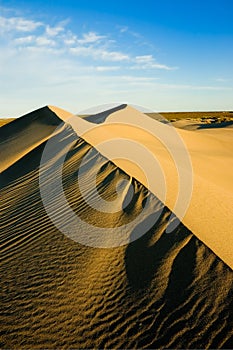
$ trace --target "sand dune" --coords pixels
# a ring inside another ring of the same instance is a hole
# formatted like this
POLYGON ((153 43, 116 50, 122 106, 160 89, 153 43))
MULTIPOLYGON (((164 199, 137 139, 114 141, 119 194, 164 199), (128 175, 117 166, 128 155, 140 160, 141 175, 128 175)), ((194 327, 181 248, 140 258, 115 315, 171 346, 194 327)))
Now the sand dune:
MULTIPOLYGON (((198 202, 203 200, 195 190, 194 177, 194 199, 199 209, 199 221, 194 221, 197 229, 194 233, 182 222, 171 234, 165 233, 171 212, 156 195, 156 185, 149 190, 143 183, 146 179, 138 168, 127 162, 111 162, 106 154, 98 152, 98 141, 118 135, 121 117, 128 120, 130 113, 138 113, 125 106, 97 119, 105 127, 99 133, 84 129, 94 121, 78 120, 72 129, 68 113, 53 107, 40 109, 2 128, 0 152, 4 155, 1 166, 1 222, 0 226, 1 276, 1 329, 0 342, 1 348, 179 348, 232 348, 233 273, 231 269, 223 260, 222 248, 217 252, 197 237, 208 236, 208 242, 215 241, 212 221, 218 225, 219 244, 223 244, 221 238, 229 232, 218 217, 222 215, 221 206, 230 211, 228 200, 220 203, 214 212, 209 212, 207 198, 203 206, 198 202), (147 232, 134 242, 111 248, 97 248, 91 247, 95 227, 104 229, 106 233, 103 244, 114 246, 114 231, 122 227, 121 237, 123 244, 125 235, 129 241, 147 226, 147 232), (64 160, 62 171, 62 182, 66 199, 73 211, 81 219, 77 222, 63 204, 62 194, 57 190, 61 161, 64 160), (41 167, 41 159, 48 140, 51 144, 51 152, 41 167), (118 127, 110 130, 107 125, 112 117, 117 119, 118 127), (106 211, 101 197, 111 203, 112 214, 106 211), (97 193, 89 184, 95 172, 97 193), (134 226, 129 225, 142 213, 144 218, 134 226), (74 130, 78 124, 80 134, 86 131, 85 139, 78 136, 74 130), (47 194, 49 209, 44 208, 43 193, 47 194), (65 235, 52 223, 60 224, 64 230, 69 229, 65 235), (90 237, 89 246, 79 243, 90 237), (44 170, 46 175, 45 182, 40 180, 44 170), (133 192, 128 200, 129 183, 133 192), (88 223, 93 232, 85 231, 88 223), (90 207, 90 203, 95 203, 97 208, 90 207), (50 208, 54 213, 48 218, 50 208), (203 225, 209 229, 204 233, 203 225), (85 191, 86 200, 82 197, 85 191)), ((182 135, 190 150, 197 178, 208 180, 203 160, 199 171, 195 155, 206 147, 203 157, 208 155, 212 147, 217 160, 223 156, 231 161, 229 148, 212 135, 203 135, 198 131, 185 131, 182 135)), ((166 174, 169 194, 166 198, 166 205, 174 203, 174 190, 172 184, 177 187, 175 171, 161 145, 155 143, 159 158, 172 174, 166 174)), ((209 180, 212 185, 201 188, 209 196, 208 188, 215 190, 222 183, 211 174, 209 180)), ((228 177, 224 178, 221 189, 228 185, 228 177)), ((140 141, 146 142, 139 132, 140 141)), ((214 169, 210 156, 210 169, 214 169)), ((226 220, 232 221, 227 212, 226 220)), ((153 148, 148 140, 147 146, 153 148)), ((223 176, 220 168, 218 175, 223 176)))

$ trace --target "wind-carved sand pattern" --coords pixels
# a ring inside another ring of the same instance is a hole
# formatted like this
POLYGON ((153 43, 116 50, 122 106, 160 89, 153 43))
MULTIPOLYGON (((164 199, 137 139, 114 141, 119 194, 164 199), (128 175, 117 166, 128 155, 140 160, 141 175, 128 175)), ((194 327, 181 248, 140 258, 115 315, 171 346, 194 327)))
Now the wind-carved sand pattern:
MULTIPOLYGON (((199 131, 186 131, 181 135, 188 144, 194 168, 194 195, 184 217, 187 225, 181 223, 170 233, 165 232, 172 213, 167 204, 173 205, 172 178, 165 174, 169 193, 165 204, 142 183, 146 181, 139 169, 124 163, 112 162, 93 145, 100 145, 101 138, 97 139, 95 134, 84 134, 87 130, 80 130, 84 137, 79 137, 68 121, 71 116, 56 109, 45 107, 19 119, 1 128, 1 225, 0 229, 1 273, 1 313, 0 348, 183 348, 232 348, 233 278, 231 260, 232 247, 228 227, 232 223, 230 205, 232 190, 228 176, 216 180, 210 173, 206 202, 201 204, 204 194, 199 197, 195 185, 208 184, 204 162, 209 159, 209 170, 221 162, 218 158, 228 161, 230 173, 230 132, 215 136, 199 131), (85 223, 97 228, 114 229, 131 223, 142 213, 146 202, 150 204, 142 219, 132 231, 127 231, 130 243, 110 248, 97 248, 92 245, 85 245, 63 233, 54 223, 66 226, 68 219, 76 237, 92 237, 90 232, 82 232, 82 226, 76 226, 56 191, 57 180, 60 175, 60 159, 64 160, 62 168, 62 181, 65 197, 70 209, 85 223), (224 190, 229 186, 228 198, 224 191, 218 208, 209 212, 208 202, 215 201, 216 188, 224 190), (48 140, 52 140, 53 148, 43 164, 47 181, 41 182, 41 160, 48 140), (40 185, 47 186, 48 204, 55 210, 51 219, 42 199, 40 185), (104 211, 101 199, 112 203, 111 213, 104 211), (96 175, 96 190, 88 187, 93 171, 96 175), (188 225, 192 225, 196 205, 199 213, 192 231, 188 225), (228 250, 221 246, 222 240, 228 235, 228 250), (200 168, 198 172, 196 153, 203 151, 200 157, 200 168), (213 225, 217 225, 219 240, 215 238, 213 225), (221 222, 227 219, 228 223, 221 230, 221 222), (131 239, 136 233, 142 233, 138 239, 131 239), (212 146, 217 160, 209 153, 212 146), (228 212, 221 219, 222 207, 228 212), (209 148, 203 150, 205 138, 209 148), (78 179, 80 168, 82 169, 80 183, 78 179), (82 194, 86 188, 86 199, 82 194), (96 202, 97 208, 90 206, 96 202)), ((99 123, 108 123, 109 118, 116 118, 119 125, 119 113, 126 112, 127 107, 109 114, 99 123)), ((110 130, 112 137, 118 134, 118 128, 110 130)), ((85 128, 91 121, 84 121, 79 124, 85 128)), ((100 135, 108 134, 108 125, 100 135)), ((166 163, 161 150, 160 161, 166 163)), ((222 175, 221 169, 217 169, 217 176, 222 175)), ((173 184, 177 189, 177 178, 173 184)))

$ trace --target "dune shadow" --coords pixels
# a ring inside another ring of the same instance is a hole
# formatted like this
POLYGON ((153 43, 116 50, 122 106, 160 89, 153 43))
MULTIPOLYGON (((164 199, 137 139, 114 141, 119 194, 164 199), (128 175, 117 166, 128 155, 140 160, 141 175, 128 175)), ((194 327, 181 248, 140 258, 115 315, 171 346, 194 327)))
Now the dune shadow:
POLYGON ((203 124, 199 124, 198 128, 196 129, 208 129, 219 128, 223 128, 228 127, 233 125, 233 121, 227 121, 219 123, 203 124))
POLYGON ((167 302, 167 306, 172 308, 176 305, 178 305, 185 301, 185 295, 187 292, 187 288, 192 282, 194 278, 194 272, 196 264, 197 242, 195 236, 192 236, 189 242, 181 249, 179 251, 173 261, 171 270, 165 295, 167 302))
MULTIPOLYGON (((171 233, 166 233, 167 223, 171 213, 169 209, 165 207, 162 212, 159 219, 142 237, 130 243, 127 247, 125 253, 125 267, 129 285, 134 290, 143 289, 149 287, 154 277, 159 270, 165 259, 173 249, 175 245, 185 239, 190 235, 190 231, 185 226, 181 224, 171 233)), ((136 232, 138 235, 138 232, 149 225, 155 214, 151 214, 132 231, 131 236, 133 240, 136 232)))
POLYGON ((64 124, 64 122, 53 112, 46 106, 38 109, 23 116, 19 118, 17 118, 6 124, 2 127, 0 129, 0 138, 1 142, 5 142, 8 138, 12 139, 14 134, 26 130, 24 129, 28 128, 36 122, 42 126, 42 125, 51 127, 51 132, 57 128, 60 124, 64 124))
MULTIPOLYGON (((17 160, 11 165, 0 173, 0 189, 5 187, 20 178, 22 178, 28 174, 28 176, 34 172, 39 172, 39 169, 43 168, 44 164, 41 163, 42 156, 46 146, 48 140, 46 140, 34 148, 17 160)), ((66 125, 64 129, 63 127, 65 124, 63 123, 57 128, 58 134, 53 136, 51 132, 50 143, 51 145, 49 153, 46 153, 46 161, 48 162, 54 159, 59 163, 61 156, 57 158, 57 153, 68 145, 73 143, 77 141, 77 138, 73 131, 71 127, 66 125)))
POLYGON ((120 105, 105 111, 95 114, 89 115, 91 116, 84 117, 84 119, 92 123, 99 124, 103 123, 107 118, 107 117, 113 113, 126 108, 127 106, 127 104, 122 104, 120 105))

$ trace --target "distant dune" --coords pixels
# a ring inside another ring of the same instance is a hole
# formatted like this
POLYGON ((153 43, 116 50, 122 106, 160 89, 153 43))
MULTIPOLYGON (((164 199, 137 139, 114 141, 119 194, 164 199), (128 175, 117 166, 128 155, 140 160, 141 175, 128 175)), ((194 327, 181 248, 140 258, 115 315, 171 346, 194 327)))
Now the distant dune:
MULTIPOLYGON (((191 349, 232 348, 233 340, 233 265, 232 204, 233 196, 232 173, 233 169, 232 158, 233 144, 231 127, 185 129, 187 125, 180 125, 181 129, 174 129, 188 151, 193 170, 193 190, 189 205, 182 217, 182 201, 177 204, 176 199, 179 182, 176 166, 162 143, 139 126, 146 125, 150 130, 167 136, 177 153, 179 167, 183 167, 181 143, 172 140, 172 127, 151 118, 126 105, 122 105, 115 109, 82 119, 53 106, 41 108, 0 128, 1 210, 0 236, 1 268, 0 296, 1 300, 0 316, 1 324, 0 347, 6 349, 12 348, 37 349, 61 348, 74 349, 104 348, 191 349), (163 167, 167 191, 164 199, 160 174, 136 148, 137 144, 144 145, 158 160, 163 167), (121 138, 129 137, 136 143, 132 160, 112 159, 116 153, 129 151, 121 138), (140 167, 133 164, 133 157, 137 157, 152 174, 152 182, 147 178, 140 167), (174 222, 181 221, 172 232, 166 233, 172 213, 174 222), (118 139, 114 144, 109 143, 105 149, 101 142, 118 139), (44 157, 49 144, 50 152, 44 157), (63 192, 58 189, 61 181, 63 192), (104 206, 110 203, 110 210, 104 206), (98 238, 95 232, 101 232, 98 238)), ((192 174, 185 167, 187 185, 192 174)), ((182 197, 189 190, 183 188, 182 197)))

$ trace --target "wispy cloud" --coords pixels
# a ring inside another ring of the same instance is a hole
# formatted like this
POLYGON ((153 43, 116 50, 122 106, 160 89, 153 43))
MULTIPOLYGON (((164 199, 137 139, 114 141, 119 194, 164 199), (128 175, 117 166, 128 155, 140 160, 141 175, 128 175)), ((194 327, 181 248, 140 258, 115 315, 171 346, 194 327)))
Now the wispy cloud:
POLYGON ((105 72, 112 71, 116 71, 120 70, 121 67, 119 66, 97 66, 96 69, 98 72, 105 72))
POLYGON ((137 76, 133 76, 127 75, 129 76, 120 76, 119 79, 119 84, 123 85, 125 84, 137 87, 150 86, 154 86, 154 85, 159 78, 155 77, 147 77, 137 76))
POLYGON ((107 38, 106 37, 105 35, 98 35, 94 32, 88 32, 90 33, 85 33, 84 32, 83 37, 82 39, 78 39, 75 41, 79 44, 83 44, 96 43, 102 40, 103 39, 107 38))
POLYGON ((81 56, 88 56, 96 60, 108 61, 115 62, 119 62, 124 61, 129 59, 128 55, 121 52, 107 50, 103 48, 98 48, 91 46, 78 46, 74 47, 70 47, 69 52, 80 57, 81 56))
MULTIPOLYGON (((165 64, 158 63, 155 59, 152 54, 144 55, 133 55, 126 49, 120 51, 118 41, 109 34, 100 34, 94 31, 90 31, 83 33, 75 33, 67 27, 67 21, 61 22, 53 26, 49 24, 40 21, 19 17, 5 17, 1 16, 0 23, 1 33, 7 32, 11 34, 8 41, 8 45, 17 49, 37 52, 41 52, 41 48, 47 47, 49 52, 55 52, 57 55, 59 51, 62 56, 66 53, 67 57, 72 60, 73 56, 80 60, 85 57, 94 61, 101 67, 102 65, 97 63, 112 62, 117 62, 123 64, 125 69, 149 70, 153 69, 170 70, 175 69, 175 67, 171 67, 165 64)), ((128 27, 124 26, 120 28, 121 33, 128 31, 128 27)), ((110 68, 106 68, 103 72, 110 68)))
POLYGON ((140 69, 144 70, 147 69, 154 69, 171 70, 175 70, 179 68, 177 67, 173 67, 163 64, 156 62, 156 61, 152 55, 143 55, 141 56, 136 56, 134 60, 135 65, 132 66, 131 69, 140 69))
POLYGON ((213 79, 216 81, 222 83, 228 82, 231 80, 224 78, 215 78, 217 79, 213 79))
POLYGON ((128 31, 129 30, 128 26, 118 26, 120 33, 124 33, 128 31))
POLYGON ((100 56, 103 60, 116 61, 122 61, 129 60, 130 58, 130 56, 128 54, 120 52, 115 51, 111 51, 103 50, 104 51, 99 51, 99 58, 100 56))
POLYGON ((21 46, 21 45, 28 46, 28 48, 31 48, 33 46, 39 46, 37 47, 44 46, 56 46, 56 41, 45 35, 43 36, 37 36, 31 35, 29 36, 16 38, 14 42, 18 45, 21 46))
POLYGON ((34 42, 36 37, 33 35, 28 35, 30 36, 19 37, 15 39, 14 38, 14 43, 18 45, 25 45, 30 44, 34 42))
POLYGON ((35 30, 39 27, 43 25, 41 22, 30 20, 19 17, 12 17, 8 18, 4 17, 0 17, 0 26, 1 32, 17 31, 20 32, 30 32, 35 30))
POLYGON ((160 84, 158 85, 162 88, 169 89, 177 89, 194 90, 198 90, 203 91, 201 90, 212 91, 231 90, 233 90, 233 88, 232 87, 220 86, 215 86, 201 85, 197 85, 179 84, 160 84))
POLYGON ((69 30, 63 35, 62 34, 62 39, 64 43, 65 46, 71 46, 76 44, 78 40, 77 35, 73 33, 69 30))
POLYGON ((48 25, 46 27, 46 34, 51 37, 57 36, 59 33, 63 32, 65 28, 61 25, 55 26, 56 27, 52 27, 48 25))
MULTIPOLYGON (((153 54, 147 49, 148 54, 140 55, 141 49, 131 40, 129 45, 122 44, 123 36, 115 32, 100 32, 92 28, 88 30, 71 30, 70 22, 66 21, 58 22, 49 22, 15 15, 11 16, 9 12, 0 17, 0 49, 5 52, 0 57, 0 80, 4 87, 0 102, 5 105, 12 95, 13 91, 17 91, 17 97, 16 104, 23 99, 29 101, 33 109, 39 103, 59 104, 62 97, 69 94, 68 99, 77 100, 77 94, 84 96, 91 94, 96 100, 105 96, 114 96, 114 91, 138 91, 142 88, 150 88, 150 92, 157 84, 157 77, 152 77, 151 69, 169 70, 173 67, 158 63, 153 54)), ((122 34, 127 32, 129 28, 125 27, 120 29, 122 34)))

